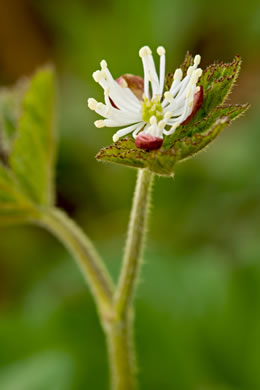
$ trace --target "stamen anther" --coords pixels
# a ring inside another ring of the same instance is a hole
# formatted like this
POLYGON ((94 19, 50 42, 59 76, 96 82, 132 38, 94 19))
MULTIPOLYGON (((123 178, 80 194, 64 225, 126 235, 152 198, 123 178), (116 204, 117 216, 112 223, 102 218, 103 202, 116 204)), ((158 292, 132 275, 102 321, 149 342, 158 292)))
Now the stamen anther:
POLYGON ((161 46, 160 45, 157 49, 157 52, 159 56, 161 56, 165 54, 165 48, 161 46))
POLYGON ((94 111, 96 109, 98 102, 93 98, 89 98, 88 101, 88 107, 92 110, 94 111))
POLYGON ((139 55, 141 58, 152 54, 152 53, 151 49, 147 46, 142 47, 139 51, 139 55))
POLYGON ((203 72, 201 68, 198 68, 195 72, 195 73, 198 78, 201 77, 201 76, 203 72))
POLYGON ((116 134, 114 134, 113 137, 113 142, 117 142, 120 137, 116 134))
POLYGON ((196 55, 194 59, 194 64, 198 66, 199 65, 201 60, 201 56, 200 55, 196 55))
POLYGON ((97 72, 96 70, 93 74, 93 79, 97 82, 99 83, 105 76, 103 72, 99 70, 97 72))
POLYGON ((103 59, 100 63, 101 67, 103 70, 107 68, 107 62, 104 60, 103 59))
POLYGON ((174 80, 180 81, 182 79, 183 75, 183 73, 181 69, 179 68, 178 70, 177 68, 174 74, 174 80))
POLYGON ((98 120, 94 122, 94 123, 97 128, 101 128, 105 126, 104 121, 105 120, 98 120))

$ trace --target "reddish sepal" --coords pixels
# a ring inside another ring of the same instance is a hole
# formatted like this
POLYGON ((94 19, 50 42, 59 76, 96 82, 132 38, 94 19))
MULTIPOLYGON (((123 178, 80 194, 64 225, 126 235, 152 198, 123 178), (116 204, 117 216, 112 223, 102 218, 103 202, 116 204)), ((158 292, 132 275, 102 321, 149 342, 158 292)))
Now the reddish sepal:
POLYGON ((129 74, 125 74, 121 76, 116 80, 119 85, 124 88, 127 87, 129 88, 138 99, 138 100, 143 101, 144 85, 144 79, 140 76, 129 74))
POLYGON ((153 137, 152 135, 148 134, 141 134, 136 137, 135 144, 137 147, 147 151, 151 150, 155 150, 160 148, 163 142, 163 139, 158 137, 153 137))
POLYGON ((184 122, 182 122, 182 125, 186 125, 195 115, 201 107, 203 102, 203 88, 204 87, 200 86, 200 90, 197 92, 196 92, 194 96, 193 107, 191 114, 186 118, 184 122))

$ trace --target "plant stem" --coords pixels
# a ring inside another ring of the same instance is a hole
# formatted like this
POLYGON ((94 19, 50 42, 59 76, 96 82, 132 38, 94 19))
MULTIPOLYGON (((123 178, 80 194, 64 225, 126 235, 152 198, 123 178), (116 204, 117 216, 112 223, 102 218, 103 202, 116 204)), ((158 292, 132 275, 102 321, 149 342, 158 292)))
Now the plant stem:
POLYGON ((99 310, 101 316, 104 318, 111 315, 114 287, 111 279, 103 263, 92 244, 85 234, 81 230, 65 213, 57 209, 49 209, 51 210, 46 210, 42 213, 38 222, 57 237, 71 253, 76 260, 83 274, 89 285, 99 310))
POLYGON ((133 390, 137 389, 136 369, 135 352, 134 345, 132 319, 129 315, 127 319, 115 319, 105 331, 107 337, 107 341, 109 358, 111 382, 111 390, 133 390))
POLYGON ((145 169, 138 171, 138 176, 129 225, 128 234, 122 268, 117 289, 115 293, 114 306, 114 318, 105 330, 107 337, 111 374, 112 390, 133 390, 137 389, 136 368, 136 361, 133 332, 133 318, 134 314, 133 307, 133 298, 139 271, 142 251, 146 229, 146 225, 149 207, 150 193, 153 174, 149 171, 145 169))
POLYGON ((145 169, 139 170, 131 214, 130 219, 127 239, 124 258, 118 286, 115 295, 115 308, 116 312, 121 318, 125 316, 131 307, 137 281, 141 260, 142 251, 143 247, 150 201, 151 183, 152 185, 153 173, 145 169))

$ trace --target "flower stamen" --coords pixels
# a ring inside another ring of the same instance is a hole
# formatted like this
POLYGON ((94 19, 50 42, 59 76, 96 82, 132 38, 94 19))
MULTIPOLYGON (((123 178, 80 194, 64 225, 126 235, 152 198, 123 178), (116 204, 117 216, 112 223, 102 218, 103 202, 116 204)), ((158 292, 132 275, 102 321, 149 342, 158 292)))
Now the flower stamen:
POLYGON ((203 89, 197 85, 203 71, 198 66, 201 60, 200 56, 196 55, 192 64, 188 69, 184 78, 182 69, 176 69, 174 74, 172 83, 168 91, 163 94, 165 79, 165 50, 161 45, 157 49, 157 53, 160 57, 160 65, 159 78, 156 70, 155 65, 151 50, 147 45, 140 49, 139 54, 142 60, 144 72, 144 78, 143 82, 139 76, 125 75, 116 80, 112 76, 108 68, 107 62, 103 59, 100 64, 101 69, 93 73, 94 80, 101 85, 104 90, 104 96, 105 104, 97 101, 91 97, 88 101, 89 108, 105 118, 104 120, 99 120, 95 122, 96 127, 122 127, 113 135, 113 141, 117 142, 119 138, 131 133, 136 140, 136 145, 146 150, 151 150, 160 147, 163 139, 163 135, 167 136, 173 134, 178 126, 187 122, 201 106, 203 98, 203 89))

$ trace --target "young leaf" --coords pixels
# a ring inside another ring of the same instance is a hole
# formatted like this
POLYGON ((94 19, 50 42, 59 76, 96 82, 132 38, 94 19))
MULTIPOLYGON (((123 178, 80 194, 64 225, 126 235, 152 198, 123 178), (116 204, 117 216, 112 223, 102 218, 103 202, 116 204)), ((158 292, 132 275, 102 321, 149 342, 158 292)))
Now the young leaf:
POLYGON ((35 212, 34 208, 31 202, 27 200, 26 196, 19 190, 18 184, 15 179, 11 171, 0 163, 0 224, 7 223, 15 223, 27 221, 35 212))
POLYGON ((47 205, 53 203, 54 194, 53 183, 54 169, 56 150, 56 142, 54 128, 54 102, 55 98, 54 77, 53 70, 48 68, 38 71, 32 80, 23 100, 22 107, 22 114, 18 122, 17 134, 9 160, 9 164, 22 191, 34 202, 38 204, 47 205))
POLYGON ((10 88, 0 88, 0 124, 1 132, 4 132, 8 140, 10 142, 16 132, 17 122, 20 115, 22 98, 23 98, 24 94, 28 87, 28 80, 27 78, 20 80, 12 87, 10 88))
POLYGON ((28 85, 27 80, 24 79, 19 81, 14 87, 10 88, 1 88, 0 91, 0 160, 5 164, 7 164, 8 157, 10 153, 14 137, 16 130, 18 118, 20 114, 21 102, 25 89, 28 85))
POLYGON ((224 103, 232 88, 238 76, 240 70, 241 64, 241 58, 238 56, 236 56, 231 64, 227 64, 223 63, 215 63, 210 66, 206 68, 201 77, 199 83, 203 88, 204 93, 204 97, 202 109, 200 112, 200 116, 207 114, 214 108, 224 103))

